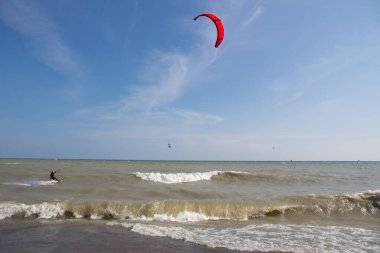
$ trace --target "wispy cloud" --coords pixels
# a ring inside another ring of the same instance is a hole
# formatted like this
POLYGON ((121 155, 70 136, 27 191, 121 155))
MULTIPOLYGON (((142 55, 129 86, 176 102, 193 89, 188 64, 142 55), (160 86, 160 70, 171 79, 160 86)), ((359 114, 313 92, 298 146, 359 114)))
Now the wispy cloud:
POLYGON ((210 57, 206 57, 203 62, 196 63, 196 59, 189 55, 181 53, 170 53, 156 52, 148 58, 150 63, 143 67, 141 71, 141 83, 132 86, 124 96, 117 100, 112 102, 107 102, 94 108, 89 108, 75 112, 72 116, 79 117, 91 117, 103 122, 114 122, 114 126, 129 125, 135 123, 151 125, 160 124, 164 122, 180 122, 187 125, 195 125, 220 122, 224 119, 220 116, 199 112, 177 108, 173 105, 185 92, 188 87, 192 76, 194 77, 195 73, 200 72, 210 64, 211 64, 210 57))
POLYGON ((252 28, 256 21, 260 18, 265 14, 265 10, 264 5, 262 0, 241 0, 237 1, 225 0, 220 0, 211 4, 210 8, 212 12, 217 13, 222 20, 224 24, 225 30, 225 40, 223 50, 230 50, 230 46, 234 51, 238 48, 241 50, 254 47, 257 38, 252 28))
MULTIPOLYGON (((176 53, 166 52, 155 52, 149 61, 154 64, 147 64, 142 70, 142 78, 150 84, 142 85, 140 84, 134 87, 128 95, 122 99, 123 110, 127 110, 133 108, 138 108, 146 110, 156 109, 169 106, 183 95, 185 90, 191 81, 203 75, 210 65, 214 64, 219 58, 223 56, 223 47, 213 50, 211 41, 215 39, 215 30, 214 26, 209 26, 209 29, 198 29, 198 34, 202 39, 192 52, 188 53, 174 52, 176 53), (152 81, 157 79, 159 75, 158 81, 152 81)), ((255 1, 252 6, 252 2, 245 2, 241 5, 231 1, 224 4, 225 8, 219 11, 227 21, 229 20, 236 24, 243 22, 246 26, 259 17, 263 12, 260 6, 261 1, 255 1), (240 17, 240 12, 244 12, 248 15, 242 15, 245 17, 240 17), (244 10, 250 8, 250 12, 244 10)), ((222 118, 218 116, 215 118, 222 118)))
MULTIPOLYGON (((131 87, 131 84, 127 84, 127 93, 111 102, 107 102, 94 108, 89 108, 75 112, 73 116, 90 119, 97 118, 99 127, 89 135, 93 138, 111 138, 110 134, 112 130, 112 138, 116 136, 128 138, 135 136, 166 136, 172 136, 177 135, 188 136, 190 132, 206 128, 211 125, 225 121, 224 116, 211 114, 205 110, 201 111, 181 108, 176 103, 195 85, 200 78, 207 78, 207 71, 211 65, 216 64, 223 56, 227 47, 222 46, 217 49, 212 48, 215 38, 215 27, 211 25, 201 29, 195 29, 194 34, 200 38, 190 51, 154 51, 146 56, 146 64, 140 68, 140 80, 131 87)), ((245 20, 246 26, 261 15, 262 9, 256 4, 252 5, 249 1, 242 5, 236 6, 235 2, 226 2, 227 7, 218 12, 229 24, 229 21, 239 26, 245 20), (245 15, 238 15, 243 11, 245 15)), ((227 36, 235 32, 232 28, 227 36)))
POLYGON ((263 11, 262 7, 258 6, 255 6, 251 11, 251 13, 250 13, 248 18, 245 21, 244 19, 243 25, 246 26, 250 24, 255 20, 261 16, 263 12, 263 11))
POLYGON ((139 4, 138 0, 134 0, 133 5, 132 13, 131 16, 130 20, 129 27, 131 30, 135 27, 138 14, 139 10, 139 4))
MULTIPOLYGON (((314 56, 303 63, 295 64, 292 70, 280 78, 277 77, 270 81, 266 87, 269 93, 264 96, 274 99, 271 103, 280 107, 306 98, 312 96, 313 92, 319 91, 318 87, 329 87, 330 91, 344 82, 346 89, 352 81, 347 77, 356 69, 366 65, 370 66, 371 59, 376 59, 374 52, 379 52, 380 48, 377 42, 379 37, 372 40, 363 41, 363 44, 351 46, 331 46, 326 54, 314 56)), ((321 101, 314 101, 317 104, 325 99, 321 96, 321 101)), ((329 97, 335 95, 330 92, 329 97)), ((340 96, 342 92, 339 92, 336 96, 340 96)))
POLYGON ((162 124, 163 121, 168 122, 181 122, 186 125, 195 125, 221 122, 223 118, 217 115, 212 115, 205 112, 198 112, 177 108, 173 104, 181 98, 185 94, 186 90, 191 88, 193 81, 200 77, 205 70, 218 59, 219 55, 217 51, 210 44, 209 38, 204 37, 192 52, 186 53, 177 51, 173 52, 166 52, 155 50, 146 56, 145 64, 139 69, 139 82, 132 84, 126 84, 127 90, 126 94, 115 100, 106 102, 96 107, 79 110, 71 115, 75 116, 95 118, 102 122, 113 121, 116 127, 127 123, 137 122, 141 125, 146 124, 152 125, 157 124, 162 124))
POLYGON ((10 1, 0 1, 0 20, 2 20, 11 28, 16 31, 29 37, 36 51, 38 56, 42 62, 54 70, 72 79, 78 80, 82 74, 82 68, 79 62, 78 57, 63 40, 58 31, 59 29, 50 18, 29 1, 16 0, 10 1))
POLYGON ((144 111, 148 111, 159 108, 163 106, 166 106, 177 99, 182 93, 185 84, 187 80, 187 76, 189 71, 189 59, 185 55, 177 53, 160 53, 155 56, 152 62, 155 63, 144 67, 143 70, 145 79, 151 79, 147 77, 158 73, 159 78, 155 81, 151 81, 151 83, 143 85, 135 86, 126 97, 122 99, 122 110, 126 111, 134 109, 139 109, 144 111))

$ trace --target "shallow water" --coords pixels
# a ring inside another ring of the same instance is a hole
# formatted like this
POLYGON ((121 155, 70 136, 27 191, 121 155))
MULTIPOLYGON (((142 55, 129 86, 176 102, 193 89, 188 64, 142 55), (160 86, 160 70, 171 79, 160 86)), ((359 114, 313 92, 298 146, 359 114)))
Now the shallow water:
POLYGON ((106 219, 111 221, 104 222, 104 226, 119 226, 136 233, 151 236, 180 239, 211 247, 219 246, 235 250, 258 251, 327 252, 380 252, 380 162, 207 162, 185 161, 123 161, 0 159, 0 219, 9 221, 22 219, 57 220, 64 222, 87 219, 95 221, 106 219), (64 182, 56 183, 49 181, 49 172, 54 168, 59 172, 55 175, 64 182))

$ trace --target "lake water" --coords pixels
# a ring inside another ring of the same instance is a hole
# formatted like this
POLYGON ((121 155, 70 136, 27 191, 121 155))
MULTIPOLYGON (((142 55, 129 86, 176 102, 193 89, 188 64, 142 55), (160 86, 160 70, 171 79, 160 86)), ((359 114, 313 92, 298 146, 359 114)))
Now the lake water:
POLYGON ((122 230, 152 237, 178 239, 209 247, 220 247, 232 250, 253 251, 328 252, 380 252, 380 162, 299 162, 295 161, 277 162, 225 162, 181 161, 131 161, 0 159, 0 225, 33 221, 43 227, 48 223, 58 221, 66 226, 92 222, 98 227, 117 227, 122 230), (56 177, 64 181, 58 183, 49 180, 49 174, 52 169, 58 170, 56 177))

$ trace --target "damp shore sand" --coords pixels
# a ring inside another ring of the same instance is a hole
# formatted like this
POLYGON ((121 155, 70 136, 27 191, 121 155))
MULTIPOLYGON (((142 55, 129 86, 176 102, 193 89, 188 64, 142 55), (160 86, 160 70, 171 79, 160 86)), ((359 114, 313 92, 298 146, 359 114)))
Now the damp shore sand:
POLYGON ((236 251, 223 248, 212 248, 180 240, 161 237, 151 237, 142 235, 132 232, 125 228, 117 226, 106 226, 85 221, 81 222, 64 223, 58 221, 41 223, 37 221, 19 221, 10 220, 0 222, 0 252, 17 253, 51 252, 58 253, 70 252, 73 253, 92 252, 103 253, 109 252, 118 253, 130 252, 137 253, 151 253, 155 252, 178 253, 246 253, 245 251, 236 251))

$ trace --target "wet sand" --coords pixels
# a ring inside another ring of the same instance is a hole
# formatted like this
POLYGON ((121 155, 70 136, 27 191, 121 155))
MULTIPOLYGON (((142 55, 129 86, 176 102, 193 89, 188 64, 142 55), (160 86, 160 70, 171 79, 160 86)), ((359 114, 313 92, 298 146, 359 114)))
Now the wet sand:
POLYGON ((36 221, 21 221, 9 220, 0 222, 0 252, 16 253, 43 252, 49 253, 50 252, 58 253, 69 252, 73 253, 92 252, 103 253, 107 252, 120 253, 124 252, 145 253, 161 252, 174 253, 213 253, 217 252, 226 253, 242 253, 242 251, 235 251, 222 248, 212 248, 183 241, 168 238, 158 237, 151 237, 145 236, 132 232, 125 228, 117 226, 106 226, 103 224, 93 224, 90 222, 51 222, 42 224, 36 221))

